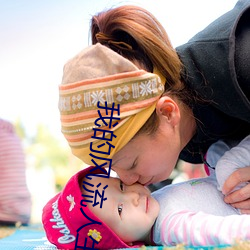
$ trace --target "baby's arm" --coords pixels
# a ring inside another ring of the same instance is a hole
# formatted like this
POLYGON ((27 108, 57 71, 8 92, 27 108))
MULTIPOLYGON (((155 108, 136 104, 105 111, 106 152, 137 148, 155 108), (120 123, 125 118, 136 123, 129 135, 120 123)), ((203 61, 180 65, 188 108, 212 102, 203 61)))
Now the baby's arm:
POLYGON ((190 246, 203 246, 210 245, 229 244, 233 244, 237 240, 250 240, 250 215, 240 215, 218 216, 208 214, 201 212, 179 211, 174 211, 169 213, 163 221, 161 227, 161 242, 158 244, 169 245, 174 245, 178 244, 183 243, 190 246))
MULTIPOLYGON (((236 146, 232 148, 223 155, 218 161, 215 168, 217 181, 218 181, 218 188, 221 192, 223 187, 223 186, 228 177, 236 170, 240 168, 246 167, 250 165, 250 135, 249 135, 236 146)), ((237 188, 233 190, 233 191, 242 187, 246 185, 248 183, 241 183, 241 184, 237 186, 237 188)))

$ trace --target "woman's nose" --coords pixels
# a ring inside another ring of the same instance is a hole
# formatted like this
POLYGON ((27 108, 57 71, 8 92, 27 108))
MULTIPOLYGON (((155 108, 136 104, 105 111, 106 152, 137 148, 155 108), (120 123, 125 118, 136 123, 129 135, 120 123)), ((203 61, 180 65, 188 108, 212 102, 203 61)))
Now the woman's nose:
POLYGON ((139 175, 134 173, 130 173, 126 170, 119 169, 115 168, 112 169, 117 173, 117 174, 124 184, 125 183, 127 185, 131 185, 135 183, 139 180, 139 175))

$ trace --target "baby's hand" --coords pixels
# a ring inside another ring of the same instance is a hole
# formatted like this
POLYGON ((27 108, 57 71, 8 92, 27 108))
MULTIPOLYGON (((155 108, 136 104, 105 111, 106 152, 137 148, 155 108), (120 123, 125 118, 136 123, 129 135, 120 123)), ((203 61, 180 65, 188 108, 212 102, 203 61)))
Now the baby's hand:
POLYGON ((250 177, 250 166, 243 168, 241 168, 232 173, 224 183, 222 191, 225 196, 224 200, 225 202, 230 204, 234 207, 238 209, 240 209, 241 213, 248 214, 250 214, 250 181, 249 183, 250 177), (245 183, 244 187, 241 188, 235 191, 231 192, 235 187, 244 183, 245 183))

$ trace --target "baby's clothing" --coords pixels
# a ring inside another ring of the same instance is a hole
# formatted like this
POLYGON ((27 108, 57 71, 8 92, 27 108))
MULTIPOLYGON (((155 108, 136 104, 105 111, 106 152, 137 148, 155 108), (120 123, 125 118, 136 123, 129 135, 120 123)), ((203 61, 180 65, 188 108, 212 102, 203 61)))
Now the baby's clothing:
POLYGON ((160 207, 160 213, 153 228, 153 241, 158 245, 175 245, 179 243, 183 243, 188 245, 197 246, 225 244, 232 244, 237 238, 244 239, 250 239, 250 215, 240 215, 239 211, 230 205, 226 204, 223 200, 224 195, 219 190, 229 175, 238 168, 250 165, 250 136, 248 136, 237 146, 228 151, 230 148, 227 144, 221 141, 214 144, 209 150, 207 156, 207 161, 212 168, 216 165, 216 171, 211 168, 209 177, 196 179, 185 182, 167 186, 152 193, 153 197, 158 200, 160 207), (218 182, 215 176, 218 175, 218 182))

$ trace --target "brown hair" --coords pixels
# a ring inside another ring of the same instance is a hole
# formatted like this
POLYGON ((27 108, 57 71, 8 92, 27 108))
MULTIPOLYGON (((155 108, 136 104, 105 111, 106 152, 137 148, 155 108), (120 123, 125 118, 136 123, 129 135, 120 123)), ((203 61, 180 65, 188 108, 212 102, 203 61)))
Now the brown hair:
MULTIPOLYGON (((145 68, 145 70, 152 72, 155 67, 166 78, 165 89, 165 93, 171 94, 172 96, 176 96, 178 100, 186 104, 189 104, 190 93, 187 94, 186 88, 181 81, 181 72, 182 64, 168 37, 166 31, 156 18, 149 12, 141 7, 126 5, 98 13, 98 14, 92 17, 91 24, 91 35, 93 44, 100 43, 110 48, 131 61, 136 61, 145 68)), ((138 133, 143 133, 152 134, 157 130, 158 122, 156 112, 154 112, 147 122, 144 125, 138 133)))

